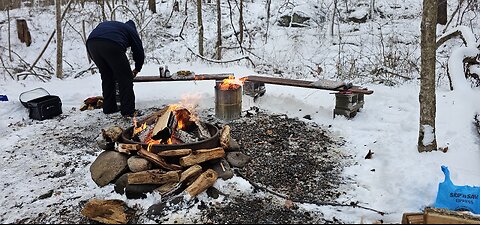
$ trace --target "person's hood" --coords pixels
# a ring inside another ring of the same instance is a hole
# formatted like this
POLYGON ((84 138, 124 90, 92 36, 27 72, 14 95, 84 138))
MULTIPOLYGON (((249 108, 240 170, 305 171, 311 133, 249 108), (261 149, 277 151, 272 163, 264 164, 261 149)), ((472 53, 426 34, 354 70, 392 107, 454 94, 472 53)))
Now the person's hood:
POLYGON ((131 20, 127 20, 129 21, 125 22, 125 24, 131 27, 135 30, 136 30, 136 28, 135 23, 131 20))

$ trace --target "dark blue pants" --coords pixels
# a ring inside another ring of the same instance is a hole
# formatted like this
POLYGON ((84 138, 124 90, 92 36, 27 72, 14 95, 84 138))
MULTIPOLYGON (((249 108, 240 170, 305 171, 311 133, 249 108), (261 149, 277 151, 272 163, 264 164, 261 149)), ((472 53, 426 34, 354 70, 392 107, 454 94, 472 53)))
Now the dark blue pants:
POLYGON ((97 66, 100 72, 102 81, 102 94, 104 99, 103 112, 106 114, 114 113, 119 111, 116 101, 116 92, 115 83, 118 83, 120 99, 120 110, 122 115, 132 115, 135 110, 135 96, 133 88, 133 75, 130 64, 125 52, 121 46, 111 41, 99 39, 92 39, 87 42, 87 49, 91 57, 97 66))

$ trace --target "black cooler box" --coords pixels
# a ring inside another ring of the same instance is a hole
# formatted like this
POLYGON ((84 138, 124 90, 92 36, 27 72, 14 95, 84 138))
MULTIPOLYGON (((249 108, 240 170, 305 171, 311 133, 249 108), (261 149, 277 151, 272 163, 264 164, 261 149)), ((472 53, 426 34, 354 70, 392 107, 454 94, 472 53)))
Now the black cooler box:
POLYGON ((37 88, 30 91, 24 92, 20 95, 19 99, 22 104, 29 109, 29 117, 36 120, 41 120, 50 119, 58 115, 62 114, 62 105, 61 101, 59 97, 54 95, 50 95, 45 89, 41 88, 37 88))

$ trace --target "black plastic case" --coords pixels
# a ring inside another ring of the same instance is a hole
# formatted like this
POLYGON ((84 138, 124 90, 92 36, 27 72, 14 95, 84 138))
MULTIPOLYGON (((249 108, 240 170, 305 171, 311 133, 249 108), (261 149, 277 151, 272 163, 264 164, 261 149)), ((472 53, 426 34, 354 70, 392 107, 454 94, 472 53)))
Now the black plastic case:
POLYGON ((50 119, 61 114, 62 114, 62 103, 59 97, 54 95, 50 95, 45 89, 41 88, 37 88, 30 91, 24 92, 20 95, 19 99, 22 104, 29 109, 29 117, 36 120, 41 120, 50 119))

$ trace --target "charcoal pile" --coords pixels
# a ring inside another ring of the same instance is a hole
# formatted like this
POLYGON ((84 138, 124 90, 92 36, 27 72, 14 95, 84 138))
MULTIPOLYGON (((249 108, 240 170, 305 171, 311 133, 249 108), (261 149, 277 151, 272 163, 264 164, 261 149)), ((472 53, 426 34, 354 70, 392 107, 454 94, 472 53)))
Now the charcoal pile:
POLYGON ((236 170, 237 175, 244 177, 256 187, 256 191, 263 193, 270 197, 262 198, 247 196, 230 199, 223 205, 215 205, 209 208, 203 215, 209 221, 216 223, 288 223, 292 224, 305 223, 336 223, 340 221, 329 221, 324 219, 321 213, 309 212, 294 206, 303 203, 333 202, 343 193, 339 191, 339 186, 346 182, 342 177, 341 172, 352 157, 341 152, 340 147, 344 144, 344 140, 336 140, 329 132, 315 124, 302 121, 297 118, 290 118, 286 115, 273 115, 257 110, 238 120, 234 121, 229 124, 232 128, 231 134, 233 139, 237 140, 241 150, 247 155, 253 156, 251 161, 243 167, 236 170))

